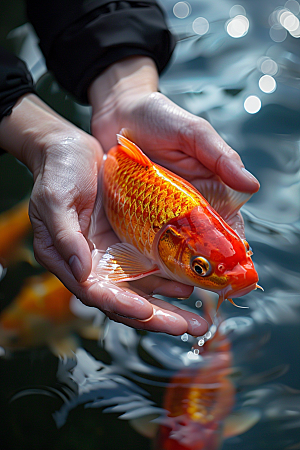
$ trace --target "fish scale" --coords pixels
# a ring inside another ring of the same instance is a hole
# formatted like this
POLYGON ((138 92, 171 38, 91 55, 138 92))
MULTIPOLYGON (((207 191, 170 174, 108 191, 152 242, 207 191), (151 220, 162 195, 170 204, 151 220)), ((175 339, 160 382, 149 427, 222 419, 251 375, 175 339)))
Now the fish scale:
POLYGON ((107 216, 114 230, 120 239, 137 247, 140 251, 150 253, 155 234, 160 230, 163 225, 173 218, 192 210, 199 202, 199 196, 192 188, 180 191, 174 186, 176 178, 159 166, 145 166, 131 158, 122 150, 122 146, 119 145, 110 150, 105 163, 105 169, 103 177, 104 189, 106 193, 104 200, 104 205, 107 216))

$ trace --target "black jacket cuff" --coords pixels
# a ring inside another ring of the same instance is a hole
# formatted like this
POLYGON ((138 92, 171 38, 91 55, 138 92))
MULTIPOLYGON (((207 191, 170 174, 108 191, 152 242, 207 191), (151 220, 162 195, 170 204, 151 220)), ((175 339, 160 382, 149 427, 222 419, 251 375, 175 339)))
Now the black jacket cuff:
POLYGON ((48 68, 53 71, 59 83, 82 103, 88 103, 87 90, 91 82, 95 78, 111 64, 129 56, 138 55, 148 56, 153 59, 157 66, 159 73, 163 70, 170 58, 175 46, 175 39, 169 31, 164 19, 164 14, 155 1, 136 1, 138 0, 108 2, 103 0, 85 1, 73 0, 73 2, 60 0, 61 8, 57 0, 47 1, 28 0, 28 15, 35 28, 40 39, 40 46, 46 58, 48 68), (68 2, 72 12, 62 17, 64 11, 67 7, 68 2), (50 12, 54 10, 56 12, 55 16, 50 12), (64 27, 64 20, 68 22, 64 27), (50 35, 47 30, 51 30, 50 35))
POLYGON ((13 107, 19 98, 23 95, 30 92, 35 92, 34 83, 25 63, 15 56, 16 55, 11 54, 4 49, 0 47, 0 121, 5 116, 11 114, 13 107))

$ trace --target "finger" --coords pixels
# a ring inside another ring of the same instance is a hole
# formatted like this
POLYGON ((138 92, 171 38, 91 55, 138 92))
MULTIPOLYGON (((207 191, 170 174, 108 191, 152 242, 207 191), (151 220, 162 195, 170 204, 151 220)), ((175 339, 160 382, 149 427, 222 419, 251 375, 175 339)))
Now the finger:
POLYGON ((189 286, 182 283, 169 280, 156 276, 149 276, 128 284, 134 289, 138 289, 149 295, 152 294, 160 295, 172 298, 177 298, 184 299, 189 298, 193 291, 193 286, 189 286))
POLYGON ((151 301, 153 305, 153 316, 148 320, 144 321, 123 317, 116 314, 107 313, 108 317, 117 322, 120 322, 131 327, 144 330, 158 332, 163 332, 175 336, 184 334, 186 332, 194 336, 201 336, 207 332, 208 328, 207 322, 199 316, 180 309, 175 306, 160 300, 152 298, 151 301))
POLYGON ((206 320, 197 314, 181 309, 174 305, 163 300, 152 297, 150 302, 157 307, 170 313, 180 315, 187 323, 187 330, 186 332, 194 336, 201 336, 205 334, 208 330, 208 324, 206 320))
MULTIPOLYGON (((30 201, 29 213, 36 238, 35 241, 35 251, 38 257, 42 262, 43 265, 51 266, 51 271, 57 273, 51 261, 43 261, 43 254, 46 259, 45 244, 41 238, 41 229, 46 228, 49 234, 47 238, 48 247, 53 245, 61 257, 68 265, 75 279, 79 282, 85 281, 91 272, 92 263, 90 247, 80 228, 76 212, 72 210, 65 210, 61 208, 59 213, 52 210, 45 214, 45 221, 36 217, 32 203, 30 201)), ((43 233, 44 238, 47 236, 43 233)))
POLYGON ((258 191, 260 185, 257 179, 251 173, 246 170, 240 157, 237 152, 230 147, 225 142, 208 122, 203 119, 199 118, 197 120, 193 119, 188 127, 181 127, 178 134, 178 138, 182 145, 186 144, 186 148, 192 148, 193 155, 212 172, 220 177, 222 181, 235 190, 252 193, 258 191))
POLYGON ((196 159, 214 174, 218 175, 226 184, 234 189, 245 192, 254 193, 259 189, 259 183, 256 178, 245 169, 240 157, 233 149, 231 149, 221 137, 207 121, 201 118, 197 117, 181 108, 161 94, 157 93, 148 98, 146 109, 147 114, 143 114, 145 125, 142 129, 142 133, 135 131, 134 136, 138 145, 140 144, 144 150, 151 149, 151 153, 156 152, 155 147, 159 149, 163 148, 168 152, 175 147, 191 157, 196 159), (152 120, 155 116, 155 122, 152 120))
POLYGON ((91 280, 89 279, 83 284, 80 298, 86 305, 98 308, 110 316, 110 314, 117 314, 119 317, 130 318, 141 320, 149 320, 153 315, 153 306, 145 298, 138 294, 123 287, 105 282, 101 282, 98 280, 91 280))
POLYGON ((56 275, 75 296, 88 306, 92 306, 97 308, 106 313, 115 313, 121 316, 132 317, 141 320, 148 320, 153 314, 153 307, 146 299, 134 292, 116 285, 106 283, 102 283, 97 280, 88 279, 86 282, 78 283, 73 276, 70 267, 65 262, 57 251, 46 228, 42 226, 34 236, 34 247, 36 258, 44 267, 56 275))

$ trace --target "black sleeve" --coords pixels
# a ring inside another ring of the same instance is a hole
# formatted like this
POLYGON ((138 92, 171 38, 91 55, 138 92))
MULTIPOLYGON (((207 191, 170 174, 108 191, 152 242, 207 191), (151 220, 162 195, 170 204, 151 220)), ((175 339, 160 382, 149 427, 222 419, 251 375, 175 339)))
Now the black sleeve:
POLYGON ((26 93, 35 91, 33 81, 25 63, 18 58, 1 47, 0 48, 0 121, 5 116, 11 114, 13 107, 19 98, 26 93))
POLYGON ((40 40, 40 46, 45 56, 48 68, 52 70, 60 84, 77 98, 81 103, 87 103, 87 89, 93 79, 111 64, 127 56, 140 55, 151 57, 155 62, 159 72, 163 70, 170 58, 175 45, 175 40, 165 23, 163 11, 154 0, 141 1, 137 0, 123 1, 95 0, 27 0, 27 11, 29 19, 35 28, 40 40))

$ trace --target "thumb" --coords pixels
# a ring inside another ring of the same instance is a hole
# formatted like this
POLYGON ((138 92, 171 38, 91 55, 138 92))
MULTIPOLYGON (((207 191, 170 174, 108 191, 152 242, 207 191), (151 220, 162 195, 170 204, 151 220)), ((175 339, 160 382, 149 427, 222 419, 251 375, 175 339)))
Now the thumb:
POLYGON ((50 227, 49 231, 52 237, 54 246, 58 252, 69 266, 75 278, 78 282, 82 282, 87 279, 91 271, 92 264, 90 247, 87 240, 83 234, 80 227, 77 214, 73 211, 68 214, 60 214, 59 221, 53 220, 52 226, 50 227))
POLYGON ((60 213, 49 211, 45 214, 45 218, 36 216, 32 210, 34 208, 29 208, 29 211, 35 237, 35 252, 38 260, 49 270, 57 274, 60 265, 59 260, 63 259, 70 269, 75 279, 81 283, 87 279, 91 271, 92 266, 92 262, 90 246, 81 229, 76 211, 72 210, 64 211, 63 209, 60 213))

